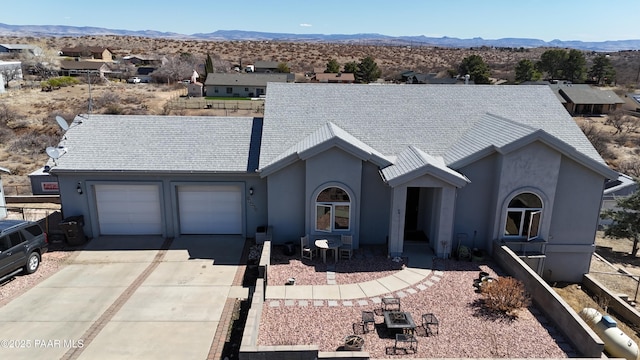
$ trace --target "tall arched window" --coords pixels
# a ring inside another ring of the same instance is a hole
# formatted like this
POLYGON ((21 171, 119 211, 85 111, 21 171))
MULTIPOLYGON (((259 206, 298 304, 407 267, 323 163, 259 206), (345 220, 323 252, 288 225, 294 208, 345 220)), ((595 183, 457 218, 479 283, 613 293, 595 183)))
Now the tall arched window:
POLYGON ((543 205, 541 199, 535 194, 526 192, 518 195, 513 198, 508 205, 504 235, 510 237, 522 237, 528 240, 532 240, 537 238, 539 234, 539 230, 543 205))
POLYGON ((316 199, 316 219, 315 230, 320 231, 331 232, 335 230, 346 231, 350 230, 350 198, 346 191, 337 187, 328 187, 320 192, 316 199))

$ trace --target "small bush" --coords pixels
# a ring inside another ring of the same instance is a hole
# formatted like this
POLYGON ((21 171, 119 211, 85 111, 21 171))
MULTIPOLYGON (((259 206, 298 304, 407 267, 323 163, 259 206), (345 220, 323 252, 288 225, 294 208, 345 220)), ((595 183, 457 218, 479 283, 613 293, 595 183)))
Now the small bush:
POLYGON ((73 77, 67 76, 64 76, 60 77, 56 77, 49 79, 48 80, 41 83, 42 87, 50 86, 53 87, 61 87, 70 86, 75 84, 79 84, 80 82, 79 80, 73 77))
POLYGON ((519 280, 511 277, 502 277, 495 281, 491 282, 480 288, 484 299, 484 305, 490 310, 503 313, 509 316, 517 317, 517 310, 527 307, 530 303, 529 297, 526 293, 524 286, 519 280))

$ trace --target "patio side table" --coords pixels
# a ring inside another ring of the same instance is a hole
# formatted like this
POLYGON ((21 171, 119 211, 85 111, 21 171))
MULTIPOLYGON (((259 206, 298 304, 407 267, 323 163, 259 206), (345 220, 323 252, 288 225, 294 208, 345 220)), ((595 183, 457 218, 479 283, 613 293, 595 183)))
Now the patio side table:
POLYGON ((391 297, 384 297, 386 298, 382 298, 383 311, 389 311, 394 310, 401 311, 400 299, 399 298, 391 297))
POLYGON ((431 330, 432 325, 436 330, 435 334, 439 334, 439 322, 435 314, 432 313, 422 314, 422 325, 424 328, 427 336, 432 335, 434 334, 432 328, 431 330))

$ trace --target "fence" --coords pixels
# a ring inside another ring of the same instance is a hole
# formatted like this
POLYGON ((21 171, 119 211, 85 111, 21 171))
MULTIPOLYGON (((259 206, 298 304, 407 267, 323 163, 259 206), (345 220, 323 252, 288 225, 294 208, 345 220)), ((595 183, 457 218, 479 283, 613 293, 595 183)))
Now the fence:
POLYGON ((61 212, 59 208, 26 207, 19 207, 5 206, 7 213, 6 219, 23 220, 40 222, 45 232, 49 234, 53 233, 60 232, 59 224, 62 220, 61 212))
POLYGON ((180 97, 170 100, 168 104, 169 109, 174 110, 201 109, 205 109, 224 110, 233 112, 240 110, 251 111, 257 113, 264 113, 264 100, 210 100, 203 98, 196 98, 180 97))
POLYGON ((613 272, 596 272, 592 271, 588 274, 600 283, 605 284, 608 289, 614 293, 618 294, 619 297, 626 298, 630 301, 637 303, 640 299, 638 296, 640 285, 640 276, 627 273, 613 272))

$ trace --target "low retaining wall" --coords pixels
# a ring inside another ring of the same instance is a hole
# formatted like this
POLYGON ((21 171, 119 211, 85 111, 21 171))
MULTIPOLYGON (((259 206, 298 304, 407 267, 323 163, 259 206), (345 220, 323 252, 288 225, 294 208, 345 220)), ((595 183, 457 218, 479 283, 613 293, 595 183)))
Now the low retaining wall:
POLYGON ((604 343, 595 333, 551 287, 506 246, 493 246, 493 258, 505 271, 522 282, 530 294, 533 301, 549 320, 554 323, 567 339, 582 356, 590 358, 601 358, 604 347, 604 343))
POLYGON ((635 324, 640 324, 640 313, 625 301, 605 287, 591 276, 589 274, 585 274, 583 278, 582 285, 590 292, 606 302, 609 309, 616 313, 621 317, 635 324))
POLYGON ((259 329, 267 284, 268 266, 269 268, 271 253, 271 241, 265 240, 259 262, 259 274, 256 283, 255 290, 251 299, 251 306, 248 313, 239 353, 239 360, 315 360, 322 359, 326 360, 339 359, 344 359, 365 360, 370 358, 368 352, 353 352, 349 351, 339 352, 319 352, 318 345, 290 345, 258 346, 257 342, 259 334, 259 329))

